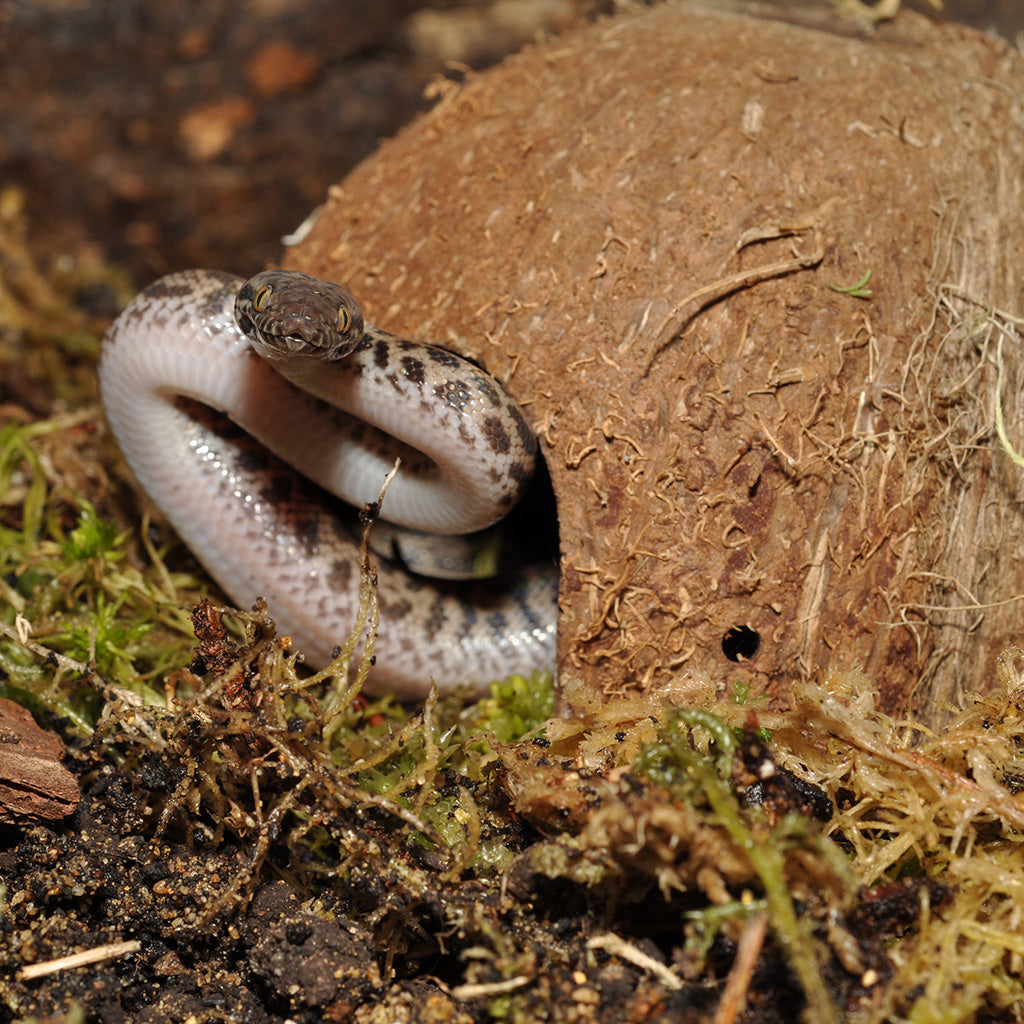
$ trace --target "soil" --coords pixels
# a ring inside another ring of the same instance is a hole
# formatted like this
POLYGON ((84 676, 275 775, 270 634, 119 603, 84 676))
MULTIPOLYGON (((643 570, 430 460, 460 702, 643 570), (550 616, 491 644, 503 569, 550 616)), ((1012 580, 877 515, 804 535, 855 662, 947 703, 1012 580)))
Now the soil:
MULTIPOLYGON (((0 182, 24 192, 36 251, 50 259, 96 255, 123 265, 140 285, 165 272, 191 266, 211 266, 248 275, 280 257, 282 236, 294 230, 323 198, 328 186, 431 102, 423 94, 432 78, 445 72, 442 29, 418 42, 412 32, 425 9, 450 6, 405 0, 376 0, 371 4, 307 0, 260 4, 193 0, 183 3, 6 3, 0 6, 0 55, 5 83, 0 109, 0 182)), ((561 28, 587 13, 588 4, 537 3, 531 20, 513 30, 483 21, 486 42, 455 52, 464 69, 493 61, 541 31, 561 28)))
MULTIPOLYGON (((512 27, 483 0, 453 11, 454 1, 378 0, 371 4, 307 0, 242 5, 231 0, 94 4, 84 0, 6 0, 0 4, 0 184, 24 192, 34 249, 47 260, 101 258, 123 265, 139 288, 159 274, 192 266, 210 266, 246 275, 280 259, 282 240, 323 200, 327 189, 418 112, 433 105, 423 90, 438 75, 460 78, 460 69, 486 66, 544 31, 555 31, 613 8, 612 0, 571 0, 529 3, 527 19, 512 27)), ((946 0, 942 16, 1013 38, 1024 29, 1024 16, 1015 0, 946 0)), ((816 9, 814 0, 780 4, 784 16, 816 9)), ((932 11, 927 0, 910 5, 932 11)))

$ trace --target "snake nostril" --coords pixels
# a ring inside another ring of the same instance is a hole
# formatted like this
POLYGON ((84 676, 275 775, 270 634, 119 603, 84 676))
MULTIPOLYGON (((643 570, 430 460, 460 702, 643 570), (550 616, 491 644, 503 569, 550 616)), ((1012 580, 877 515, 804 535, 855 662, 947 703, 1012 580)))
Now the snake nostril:
POLYGON ((759 633, 746 625, 732 627, 724 636, 722 640, 722 650, 728 660, 735 662, 748 661, 755 657, 761 647, 761 639, 759 633))

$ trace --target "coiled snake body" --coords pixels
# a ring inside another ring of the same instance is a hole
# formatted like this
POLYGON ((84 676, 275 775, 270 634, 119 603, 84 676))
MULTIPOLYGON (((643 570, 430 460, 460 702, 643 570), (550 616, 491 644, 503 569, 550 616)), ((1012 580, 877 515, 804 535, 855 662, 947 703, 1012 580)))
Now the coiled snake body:
MULTIPOLYGON (((223 589, 241 605, 265 595, 272 613, 313 662, 326 663, 353 623, 359 580, 354 541, 322 488, 357 506, 373 500, 398 448, 403 466, 387 492, 382 515, 392 522, 430 532, 454 534, 481 529, 505 514, 517 500, 532 471, 536 443, 517 406, 491 376, 446 350, 397 339, 363 322, 358 306, 344 288, 293 272, 269 271, 248 280, 213 271, 186 271, 164 277, 133 300, 111 327, 104 341, 98 376, 108 421, 138 481, 223 589)), ((468 682, 479 692, 492 679, 554 667, 557 581, 553 571, 527 569, 511 579, 456 584, 427 581, 385 561, 377 567, 381 614, 372 684, 404 696, 421 696, 433 678, 443 688, 468 682)))

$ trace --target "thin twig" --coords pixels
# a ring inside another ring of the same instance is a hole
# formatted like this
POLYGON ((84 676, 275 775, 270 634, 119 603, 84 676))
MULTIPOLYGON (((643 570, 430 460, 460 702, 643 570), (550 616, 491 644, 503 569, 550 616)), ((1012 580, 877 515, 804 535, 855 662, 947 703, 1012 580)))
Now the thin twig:
POLYGON ((735 958, 713 1020, 713 1024, 734 1024, 744 1007, 756 961, 762 949, 768 926, 768 915, 764 913, 755 913, 749 920, 739 942, 735 958))
POLYGON ((465 1000, 509 993, 529 984, 532 979, 526 976, 516 976, 512 978, 492 983, 466 984, 453 987, 450 991, 453 997, 460 1000, 465 1000))
POLYGON ((119 957, 131 953, 139 952, 142 943, 138 940, 130 940, 96 947, 55 959, 23 967, 18 975, 19 980, 32 980, 65 970, 79 967, 119 957))
POLYGON ((608 933, 592 937, 587 942, 587 949, 600 949, 629 962, 655 976, 665 988, 676 991, 683 987, 683 982, 670 968, 614 933, 608 933))

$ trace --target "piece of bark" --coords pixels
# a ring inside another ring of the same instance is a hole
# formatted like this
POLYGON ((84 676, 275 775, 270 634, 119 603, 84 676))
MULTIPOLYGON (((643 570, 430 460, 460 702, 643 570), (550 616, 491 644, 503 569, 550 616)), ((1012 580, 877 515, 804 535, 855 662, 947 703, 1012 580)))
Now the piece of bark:
POLYGON ((74 811, 80 797, 78 780, 60 763, 64 753, 64 745, 60 737, 39 727, 28 711, 12 701, 0 698, 0 823, 24 824, 34 819, 56 820, 65 817, 74 811))

